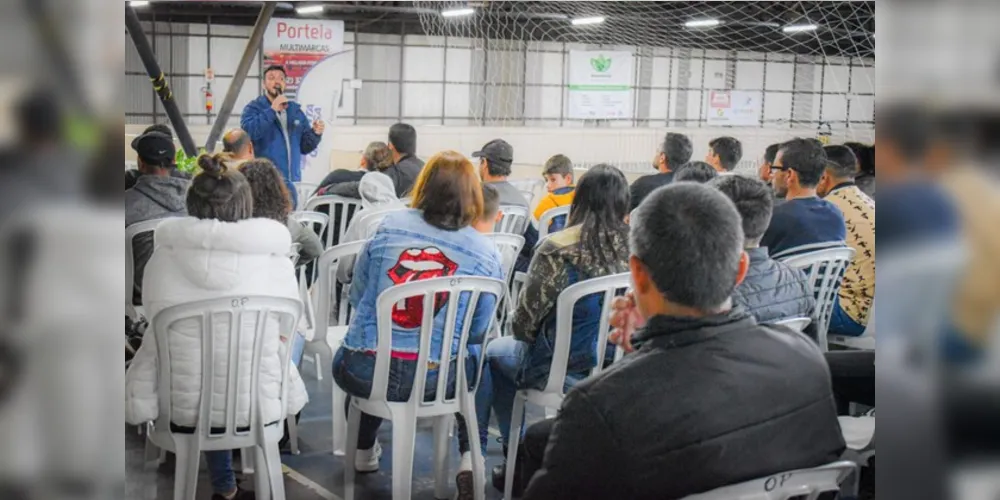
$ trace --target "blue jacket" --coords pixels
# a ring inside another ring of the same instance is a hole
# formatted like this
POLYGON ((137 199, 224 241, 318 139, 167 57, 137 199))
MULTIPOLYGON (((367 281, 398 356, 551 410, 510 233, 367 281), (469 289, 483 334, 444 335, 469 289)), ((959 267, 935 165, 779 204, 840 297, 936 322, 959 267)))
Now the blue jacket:
POLYGON ((307 117, 298 103, 290 101, 286 112, 291 152, 286 149, 285 137, 276 112, 271 108, 271 104, 266 95, 261 95, 244 108, 241 118, 241 128, 247 132, 251 139, 256 157, 266 158, 273 162, 283 176, 294 203, 297 203, 297 195, 293 183, 301 181, 302 163, 302 155, 314 152, 322 139, 312 129, 312 121, 307 117))
MULTIPOLYGON (((470 227, 455 231, 442 230, 426 223, 420 210, 410 209, 389 214, 357 257, 349 301, 355 312, 343 344, 344 349, 374 352, 377 345, 377 299, 382 292, 394 285, 446 276, 476 276, 503 279, 500 254, 490 240, 470 227)), ((397 353, 414 354, 418 352, 420 339, 420 319, 423 315, 421 298, 408 299, 403 309, 398 305, 393 308, 393 351, 397 353)), ((495 302, 495 297, 483 295, 473 316, 469 344, 481 344, 491 321, 489 313, 495 302)), ((441 359, 445 313, 440 311, 435 317, 435 333, 431 343, 430 359, 437 362, 441 359)), ((459 303, 456 329, 461 331, 469 298, 465 297, 459 303)), ((450 350, 453 357, 458 352, 458 335, 450 350)))

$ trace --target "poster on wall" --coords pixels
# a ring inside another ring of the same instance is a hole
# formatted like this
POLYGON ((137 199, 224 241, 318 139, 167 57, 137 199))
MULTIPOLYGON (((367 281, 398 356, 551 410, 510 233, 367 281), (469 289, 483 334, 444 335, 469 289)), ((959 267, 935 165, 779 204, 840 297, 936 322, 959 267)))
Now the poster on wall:
POLYGON ((352 50, 343 50, 316 63, 302 76, 296 98, 310 121, 321 119, 327 121, 327 127, 323 139, 315 150, 303 158, 302 173, 302 180, 309 183, 318 184, 332 168, 335 145, 338 135, 333 129, 337 117, 341 110, 352 110, 354 94, 349 87, 353 73, 354 56, 352 50))
POLYGON ((711 126, 760 126, 761 106, 761 92, 733 91, 711 91, 709 94, 707 115, 707 123, 711 126))
POLYGON ((630 52, 614 51, 575 51, 570 51, 570 72, 568 85, 569 95, 569 107, 568 114, 571 119, 612 119, 632 117, 633 56, 630 52))
POLYGON ((290 19, 273 18, 269 23, 263 39, 264 66, 281 65, 285 67, 287 75, 287 85, 286 92, 291 95, 295 95, 305 74, 318 62, 331 55, 344 51, 344 21, 322 20, 290 19))

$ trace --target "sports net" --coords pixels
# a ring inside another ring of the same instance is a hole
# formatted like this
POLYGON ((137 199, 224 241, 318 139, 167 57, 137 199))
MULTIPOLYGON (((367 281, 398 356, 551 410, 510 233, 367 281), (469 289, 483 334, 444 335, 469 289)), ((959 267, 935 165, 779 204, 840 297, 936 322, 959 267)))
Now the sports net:
POLYGON ((503 1, 443 2, 419 1, 421 26, 427 35, 447 37, 446 44, 472 44, 471 113, 475 125, 638 129, 658 129, 646 139, 622 132, 615 161, 626 170, 648 171, 649 142, 662 136, 662 129, 683 129, 698 145, 720 135, 719 128, 738 128, 731 133, 743 140, 746 153, 740 169, 753 169, 765 146, 796 136, 830 137, 835 142, 854 140, 871 143, 874 124, 874 2, 539 2, 503 1), (460 8, 474 8, 473 14, 444 17, 442 13, 460 8), (574 20, 603 17, 593 24, 574 24, 574 20), (642 159, 631 154, 632 149, 643 150, 642 159))

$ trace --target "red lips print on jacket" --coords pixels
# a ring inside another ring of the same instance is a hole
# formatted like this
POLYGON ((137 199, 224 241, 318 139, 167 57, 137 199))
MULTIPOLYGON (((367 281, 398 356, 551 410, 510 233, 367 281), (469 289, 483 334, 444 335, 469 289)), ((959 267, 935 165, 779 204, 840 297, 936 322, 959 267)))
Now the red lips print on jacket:
MULTIPOLYGON (((458 265, 442 253, 438 248, 432 247, 421 249, 408 249, 401 254, 397 263, 388 272, 388 276, 396 285, 427 279, 451 276, 457 271, 458 265)), ((393 307, 392 314, 393 322, 400 327, 406 329, 412 329, 420 326, 423 315, 423 297, 410 297, 393 307)), ((440 293, 435 296, 435 316, 447 301, 447 293, 440 293)))

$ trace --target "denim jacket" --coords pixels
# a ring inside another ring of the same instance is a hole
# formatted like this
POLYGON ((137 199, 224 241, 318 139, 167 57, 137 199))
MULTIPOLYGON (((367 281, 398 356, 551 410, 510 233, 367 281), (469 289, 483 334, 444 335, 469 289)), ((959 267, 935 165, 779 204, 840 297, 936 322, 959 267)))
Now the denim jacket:
MULTIPOLYGON (((503 279, 500 255, 492 242, 471 227, 455 231, 443 230, 426 223, 420 210, 408 209, 391 213, 386 217, 374 236, 364 247, 357 258, 349 300, 355 314, 343 343, 344 349, 373 352, 377 345, 377 299, 381 293, 392 286, 420 280, 449 276, 475 276, 503 279)), ((423 313, 422 297, 408 299, 392 308, 394 356, 414 355, 419 351, 420 335, 420 323, 423 313)), ((473 322, 469 344, 481 344, 491 320, 490 313, 496 298, 483 294, 472 318, 473 322)), ((435 327, 429 360, 439 362, 441 358, 445 314, 443 297, 434 301, 440 309, 435 316, 435 327)), ((461 331, 470 296, 465 296, 459 301, 456 331, 461 331)), ((457 354, 459 340, 457 334, 451 350, 452 357, 457 354)))

